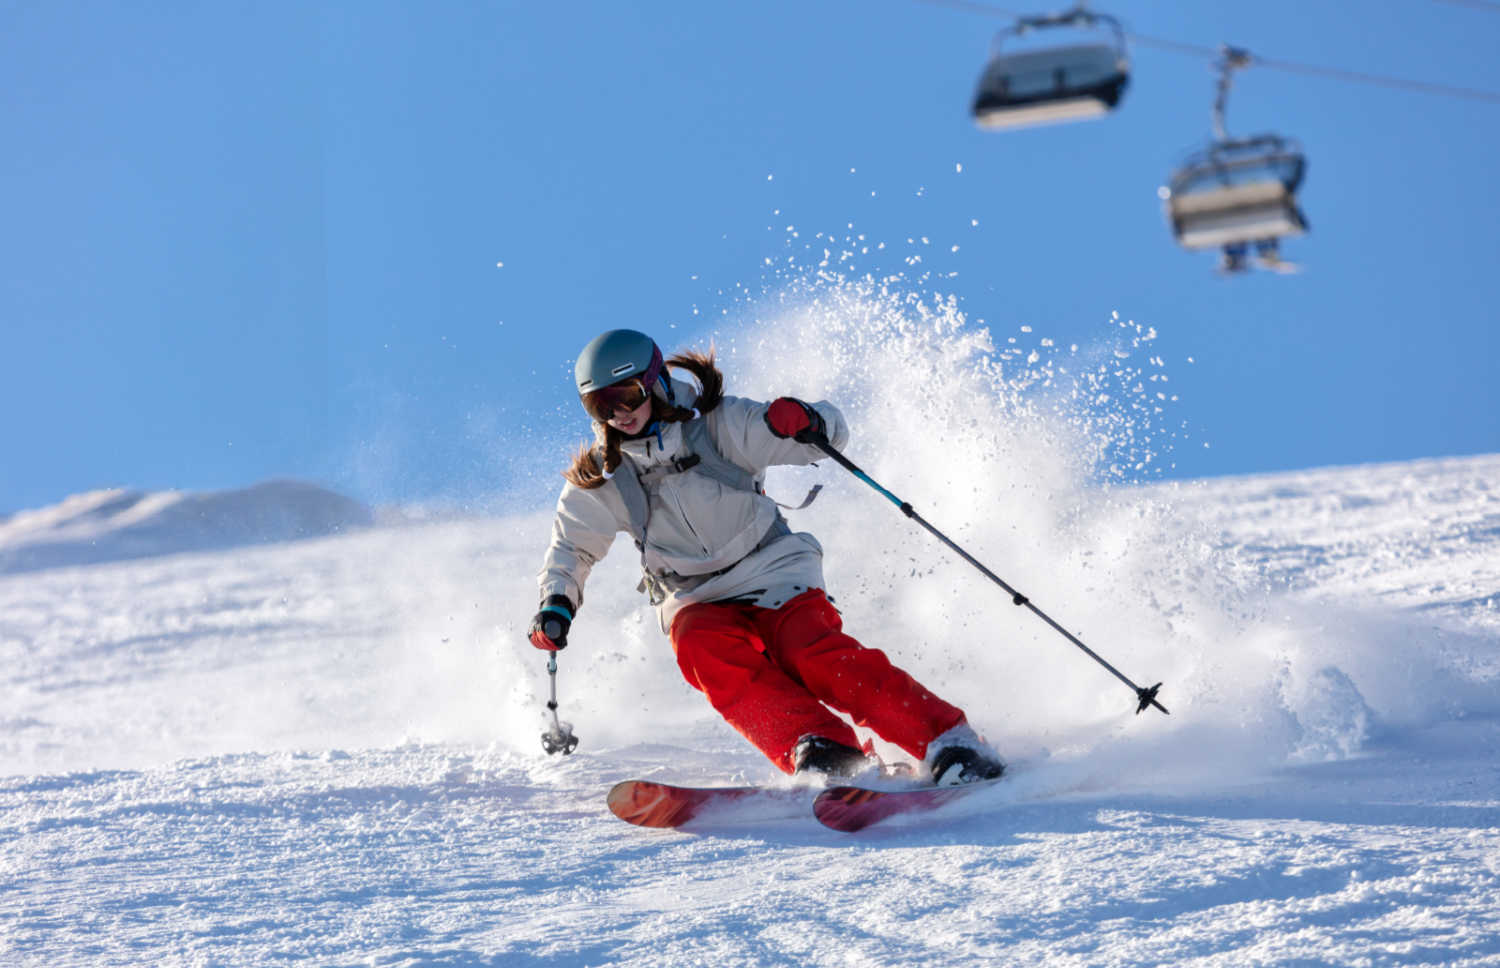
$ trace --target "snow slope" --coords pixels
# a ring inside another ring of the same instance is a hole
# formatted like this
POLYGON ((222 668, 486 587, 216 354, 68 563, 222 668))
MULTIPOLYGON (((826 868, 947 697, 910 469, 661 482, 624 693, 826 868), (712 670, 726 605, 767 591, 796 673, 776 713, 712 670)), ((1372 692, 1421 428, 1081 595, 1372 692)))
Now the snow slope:
POLYGON ((295 481, 268 481, 241 491, 188 494, 177 492, 148 493, 118 489, 79 494, 53 507, 0 518, 0 574, 155 556, 192 550, 218 549, 340 533, 373 524, 373 513, 357 502, 317 486, 295 481))
MULTIPOLYGON (((150 557, 29 567, 0 577, 0 963, 26 965, 890 965, 1500 965, 1500 455, 1179 484, 1122 486, 1107 469, 1165 454, 1150 364, 1119 377, 1140 337, 993 370, 994 347, 945 316, 898 313, 865 292, 866 315, 824 304, 787 309, 832 352, 794 377, 751 333, 719 350, 745 393, 789 392, 847 401, 857 429, 850 455, 1139 682, 1159 681, 1171 716, 1135 715, 1129 691, 915 529, 879 497, 831 467, 777 473, 771 491, 798 496, 812 478, 830 487, 793 525, 818 533, 848 629, 960 704, 1013 762, 1013 780, 938 817, 844 836, 797 819, 675 833, 629 828, 603 809, 608 785, 629 775, 706 782, 774 780, 771 769, 678 678, 667 644, 637 599, 628 547, 599 564, 560 671, 561 708, 583 740, 572 758, 542 754, 544 660, 522 642, 551 510, 531 501, 505 517, 380 527, 286 543, 204 550, 192 532, 150 557), (907 366, 914 342, 956 377, 935 388, 907 366), (1146 392, 1072 394, 1070 367, 1146 392)), ((249 490, 233 501, 235 519, 255 516, 263 496, 249 490)))

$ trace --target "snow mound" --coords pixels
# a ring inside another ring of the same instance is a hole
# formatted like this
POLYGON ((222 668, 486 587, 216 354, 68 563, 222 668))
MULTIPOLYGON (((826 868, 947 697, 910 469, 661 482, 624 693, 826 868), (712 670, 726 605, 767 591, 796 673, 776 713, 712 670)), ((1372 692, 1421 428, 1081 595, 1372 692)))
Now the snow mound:
POLYGON ((306 481, 269 481, 241 489, 204 493, 156 492, 114 489, 75 495, 51 507, 21 512, 0 520, 0 575, 199 551, 224 549, 331 535, 373 525, 374 517, 368 506, 306 481))

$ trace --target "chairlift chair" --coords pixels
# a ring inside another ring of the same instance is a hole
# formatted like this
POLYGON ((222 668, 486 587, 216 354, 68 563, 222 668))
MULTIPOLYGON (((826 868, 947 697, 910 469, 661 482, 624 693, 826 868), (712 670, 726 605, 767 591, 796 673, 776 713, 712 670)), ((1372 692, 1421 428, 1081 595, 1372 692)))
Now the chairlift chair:
POLYGON ((1023 18, 997 36, 987 65, 981 77, 971 109, 978 127, 996 130, 1101 117, 1118 105, 1129 80, 1129 62, 1124 31, 1114 18, 1077 9, 1063 14, 1023 18), (1063 27, 1084 27, 1113 33, 1109 41, 1054 45, 1027 51, 1004 51, 1005 41, 1031 31, 1063 27))
POLYGON ((1161 193, 1176 241, 1187 249, 1225 248, 1303 235, 1309 226, 1295 199, 1306 169, 1306 159, 1294 142, 1276 135, 1263 135, 1245 140, 1218 141, 1190 157, 1173 175, 1161 193))
POLYGON ((1226 105, 1234 71, 1254 64, 1254 56, 1244 49, 1223 45, 1217 66, 1219 74, 1212 116, 1215 139, 1187 159, 1158 192, 1176 241, 1186 249, 1221 249, 1220 272, 1235 273, 1249 269, 1252 264, 1279 272, 1296 272, 1299 267, 1280 258, 1280 239, 1304 235, 1309 227, 1295 197, 1306 171, 1306 160, 1297 142, 1275 134, 1263 134, 1247 139, 1230 138, 1225 125, 1226 105))

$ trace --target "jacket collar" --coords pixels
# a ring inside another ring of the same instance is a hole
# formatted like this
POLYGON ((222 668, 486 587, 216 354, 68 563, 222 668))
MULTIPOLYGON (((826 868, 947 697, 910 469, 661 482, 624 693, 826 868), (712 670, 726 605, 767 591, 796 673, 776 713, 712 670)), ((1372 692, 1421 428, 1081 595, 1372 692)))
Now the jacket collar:
MULTIPOLYGON (((656 425, 659 432, 653 432, 639 438, 622 442, 621 449, 643 470, 661 463, 665 463, 683 454, 685 450, 682 423, 660 423, 656 425)), ((675 398, 680 406, 692 407, 698 398, 698 389, 693 383, 673 378, 671 382, 675 398)))
POLYGON ((624 441, 621 445, 621 451, 632 459, 640 469, 644 470, 657 464, 668 462, 683 450, 683 439, 682 423, 658 423, 653 425, 657 430, 639 438, 624 441))

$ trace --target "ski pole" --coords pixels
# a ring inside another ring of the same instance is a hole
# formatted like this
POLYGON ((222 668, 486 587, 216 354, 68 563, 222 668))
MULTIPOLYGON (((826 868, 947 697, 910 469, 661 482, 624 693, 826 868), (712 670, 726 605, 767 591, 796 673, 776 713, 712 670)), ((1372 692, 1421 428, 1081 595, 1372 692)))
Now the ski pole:
POLYGON ((572 731, 571 724, 560 722, 558 717, 557 686, 557 671, 556 652, 549 653, 547 669, 550 681, 550 696, 547 706, 551 714, 552 728, 542 734, 541 741, 544 749, 548 755, 559 753, 566 755, 571 754, 578 746, 579 739, 572 731))
POLYGON ((850 472, 893 503, 906 515, 936 537, 952 550, 1011 595, 1014 605, 1024 606, 1133 690, 1139 701, 1137 715, 1153 706, 1168 715, 1168 710, 1157 701, 1156 697, 1162 683, 1146 688, 1138 686, 1120 671, 1060 625, 1023 595, 928 522, 907 503, 879 484, 832 445, 823 433, 809 434, 809 441, 850 472))

